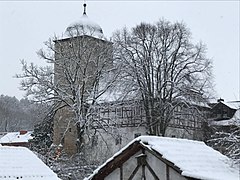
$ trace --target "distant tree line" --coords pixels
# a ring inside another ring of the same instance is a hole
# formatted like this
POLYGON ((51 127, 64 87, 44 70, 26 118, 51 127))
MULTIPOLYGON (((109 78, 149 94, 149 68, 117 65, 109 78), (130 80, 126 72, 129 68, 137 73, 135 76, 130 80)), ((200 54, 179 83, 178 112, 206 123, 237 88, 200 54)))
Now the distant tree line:
POLYGON ((41 105, 42 104, 37 104, 32 101, 25 98, 19 100, 15 97, 11 97, 6 95, 1 95, 0 98, 0 132, 10 132, 22 130, 32 130, 34 129, 34 125, 40 122, 41 122, 44 117, 44 113, 45 106, 41 105))

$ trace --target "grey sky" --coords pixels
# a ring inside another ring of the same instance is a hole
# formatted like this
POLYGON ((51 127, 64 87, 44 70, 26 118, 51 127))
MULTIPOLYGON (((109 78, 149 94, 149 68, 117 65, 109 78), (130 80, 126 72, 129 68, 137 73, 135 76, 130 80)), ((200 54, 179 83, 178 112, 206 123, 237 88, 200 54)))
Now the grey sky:
MULTIPOLYGON (((215 79, 217 97, 221 97, 227 100, 240 100, 239 69, 240 69, 239 40, 239 35, 240 27, 239 22, 240 10, 240 5, 239 1, 145 1, 87 1, 87 13, 90 19, 98 23, 102 28, 106 37, 110 37, 112 32, 125 26, 130 28, 143 21, 152 23, 163 17, 171 22, 182 21, 186 23, 192 33, 193 41, 196 42, 201 41, 206 44, 208 49, 207 56, 213 60, 213 72, 215 79)), ((24 93, 18 89, 20 80, 12 78, 14 75, 21 72, 20 59, 24 59, 41 65, 45 64, 36 56, 36 51, 45 46, 43 42, 47 40, 55 34, 59 35, 63 33, 68 25, 77 20, 82 16, 82 7, 83 1, 73 1, 69 2, 65 1, 54 2, 40 1, 42 2, 32 1, 19 1, 9 2, 0 2, 0 94, 15 96, 21 99, 24 93)))

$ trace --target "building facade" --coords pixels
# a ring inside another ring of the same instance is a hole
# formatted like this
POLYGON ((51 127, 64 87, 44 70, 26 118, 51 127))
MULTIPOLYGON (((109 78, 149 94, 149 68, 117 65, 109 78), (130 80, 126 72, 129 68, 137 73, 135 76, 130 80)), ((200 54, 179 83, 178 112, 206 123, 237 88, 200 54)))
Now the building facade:
MULTIPOLYGON (((68 154, 73 154, 80 151, 79 144, 84 143, 85 148, 81 149, 85 154, 89 161, 98 163, 102 162, 120 149, 133 139, 139 136, 148 134, 148 126, 146 123, 146 116, 142 100, 131 100, 100 103, 88 108, 92 101, 92 92, 95 93, 96 81, 98 70, 111 69, 112 65, 112 44, 104 39, 103 33, 101 27, 95 23, 89 20, 86 14, 86 9, 84 9, 83 17, 77 22, 70 25, 67 29, 65 34, 65 38, 55 41, 55 84, 60 87, 61 98, 66 97, 63 102, 61 101, 58 105, 63 107, 56 113, 54 120, 54 134, 53 141, 57 146, 61 145, 68 154), (86 129, 85 133, 80 139, 78 128, 79 124, 83 123, 86 117, 90 119, 91 129, 86 129), (80 112, 73 107, 80 107, 80 112)), ((169 123, 165 136, 202 140, 203 136, 202 128, 205 117, 198 111, 205 112, 209 107, 197 105, 190 108, 183 103, 179 103, 179 107, 175 108, 174 117, 169 123)))

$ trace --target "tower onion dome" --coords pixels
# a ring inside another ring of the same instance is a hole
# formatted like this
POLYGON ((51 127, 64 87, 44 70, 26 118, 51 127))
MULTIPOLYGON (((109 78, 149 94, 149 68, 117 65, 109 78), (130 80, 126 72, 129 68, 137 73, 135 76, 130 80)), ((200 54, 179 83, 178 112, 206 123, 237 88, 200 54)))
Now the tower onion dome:
POLYGON ((91 36, 97 38, 103 39, 104 37, 102 29, 98 24, 94 22, 89 19, 86 13, 86 4, 84 4, 84 11, 82 17, 77 21, 73 23, 68 26, 65 32, 65 35, 68 37, 72 37, 86 35, 91 36))

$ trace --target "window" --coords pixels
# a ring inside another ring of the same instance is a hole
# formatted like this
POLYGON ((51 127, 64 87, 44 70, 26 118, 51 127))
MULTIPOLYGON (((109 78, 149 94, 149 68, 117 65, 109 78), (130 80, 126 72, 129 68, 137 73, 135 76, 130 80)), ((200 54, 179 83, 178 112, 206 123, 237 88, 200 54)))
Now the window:
POLYGON ((69 48, 72 48, 73 47, 73 43, 71 42, 69 42, 69 48))
POLYGON ((117 114, 117 118, 118 117, 122 118, 122 108, 118 108, 116 109, 117 113, 116 111, 117 114))
POLYGON ((122 144, 122 138, 119 134, 115 139, 115 143, 116 145, 121 144, 122 144))

